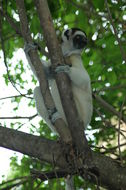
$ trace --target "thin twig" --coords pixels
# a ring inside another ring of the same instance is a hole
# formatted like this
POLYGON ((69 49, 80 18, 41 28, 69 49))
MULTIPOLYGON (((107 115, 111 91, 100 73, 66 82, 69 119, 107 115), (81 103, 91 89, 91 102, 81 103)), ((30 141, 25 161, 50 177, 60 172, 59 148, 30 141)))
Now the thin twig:
POLYGON ((61 178, 66 176, 70 173, 67 172, 67 170, 58 170, 54 171, 44 172, 36 170, 31 170, 31 174, 34 176, 35 176, 43 181, 56 178, 57 176, 57 178, 61 178))
MULTIPOLYGON (((111 128, 118 132, 119 130, 110 123, 112 122, 105 120, 105 119, 98 109, 95 109, 96 113, 102 118, 103 123, 105 123, 105 127, 109 128, 107 129, 111 128)), ((126 139, 126 136, 124 135, 122 130, 120 130, 120 134, 126 139)))
POLYGON ((0 8, 0 13, 2 17, 5 17, 8 22, 13 29, 15 30, 16 34, 17 34, 21 37, 22 36, 21 33, 20 28, 17 22, 6 13, 1 9, 0 8))
MULTIPOLYGON (((36 186, 34 189, 34 190, 38 190, 42 183, 42 181, 40 181, 36 186)), ((37 182, 36 181, 36 183, 37 183, 37 182)))
MULTIPOLYGON (((2 9, 2 5, 1 4, 0 15, 0 38, 2 50, 3 51, 4 63, 6 68, 8 79, 12 85, 20 95, 25 97, 25 95, 20 92, 16 86, 15 83, 11 77, 9 73, 9 71, 6 56, 7 58, 6 53, 6 52, 4 44, 4 40, 2 32, 2 17, 3 13, 2 9)), ((13 23, 14 27, 16 27, 16 25, 17 24, 13 23)), ((10 21, 11 23, 13 22, 11 21, 10 21)))
POLYGON ((125 101, 126 98, 125 97, 121 106, 119 119, 118 130, 118 143, 119 155, 121 163, 122 165, 123 163, 122 156, 120 144, 120 139, 121 141, 120 136, 120 130, 121 126, 119 125, 121 125, 121 121, 122 113, 125 101))
MULTIPOLYGON (((110 148, 106 147, 102 146, 104 145, 100 146, 91 145, 92 148, 95 148, 101 150, 103 149, 107 151, 105 152, 109 151, 114 150, 118 148, 118 145, 110 148)), ((120 144, 120 148, 121 147, 126 145, 126 141, 125 143, 120 144)))
POLYGON ((24 177, 20 176, 22 177, 17 177, 13 179, 8 180, 1 183, 0 182, 0 187, 9 183, 16 182, 14 181, 25 179, 29 177, 27 176, 22 176, 24 177))
MULTIPOLYGON (((100 104, 106 109, 108 110, 115 115, 119 117, 120 115, 121 114, 117 111, 116 110, 116 109, 102 98, 94 93, 93 94, 93 98, 97 100, 96 101, 100 104)), ((121 120, 126 123, 126 117, 122 115, 121 116, 121 120)))
POLYGON ((0 119, 27 119, 31 120, 37 116, 39 114, 37 114, 27 117, 28 116, 23 117, 21 116, 7 117, 0 117, 0 119))
MULTIPOLYGON (((109 149, 102 146, 101 149, 105 149, 105 151, 101 153, 109 153, 110 151, 110 154, 112 150, 113 151, 117 149, 118 148, 119 148, 118 144, 117 146, 110 148, 109 149)), ((122 143, 124 144, 120 144, 120 147, 126 146, 126 143, 122 143)), ((97 148, 98 148, 98 147, 97 146, 97 148)))
MULTIPOLYGON (((34 99, 31 97, 26 96, 30 94, 23 94, 23 96, 21 95, 10 96, 6 97, 0 98, 0 100, 5 100, 13 98, 24 97, 25 98, 34 99)), ((32 95, 32 94, 31 93, 31 95, 32 95)))
MULTIPOLYGON (((1 188, 1 190, 9 190, 15 187, 17 187, 24 184, 29 181, 30 181, 32 177, 34 181, 35 177, 33 176, 27 176, 25 177, 17 178, 9 181, 8 180, 6 184, 8 184, 7 186, 2 188, 2 187, 1 188), (16 181, 18 181, 12 184, 9 184, 7 183, 13 182, 16 181)), ((1 186, 3 186, 5 185, 5 183, 1 184, 0 185, 1 186)))
MULTIPOLYGON (((96 92, 105 91, 112 90, 116 90, 117 88, 117 90, 122 88, 126 89, 126 85, 116 85, 118 86, 114 86, 104 87, 100 89, 96 90, 96 92)), ((98 81, 97 80, 97 82, 98 82, 98 81)))
POLYGON ((120 38, 118 37, 118 33, 113 21, 113 19, 108 5, 108 1, 106 0, 105 0, 105 4, 107 9, 108 15, 108 17, 113 28, 116 39, 118 42, 121 54, 122 54, 122 57, 126 64, 126 55, 124 50, 122 46, 120 38))
POLYGON ((0 17, 0 35, 1 45, 3 53, 4 61, 6 67, 7 73, 8 78, 12 85, 16 90, 17 91, 18 91, 20 95, 22 95, 20 91, 19 91, 15 85, 15 84, 11 77, 9 73, 8 65, 7 64, 6 54, 5 49, 3 36, 2 31, 2 16, 1 15, 3 14, 0 15, 1 19, 0 17))

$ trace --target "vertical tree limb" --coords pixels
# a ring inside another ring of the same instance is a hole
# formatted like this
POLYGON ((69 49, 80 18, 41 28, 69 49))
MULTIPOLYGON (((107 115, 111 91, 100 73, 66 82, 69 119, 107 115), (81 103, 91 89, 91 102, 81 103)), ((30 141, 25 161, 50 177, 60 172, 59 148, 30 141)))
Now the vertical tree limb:
MULTIPOLYGON (((46 79, 46 77, 42 67, 42 64, 40 60, 36 50, 30 50, 29 52, 30 58, 32 62, 33 66, 35 69, 38 79, 39 79, 40 87, 44 100, 45 104, 48 109, 51 109, 55 107, 55 105, 49 90, 48 83, 46 79)), ((20 20, 21 32, 23 37, 27 44, 28 43, 33 43, 33 39, 32 41, 30 30, 29 30, 27 17, 25 9, 24 1, 16 0, 17 7, 19 14, 20 20)), ((69 131, 67 127, 63 121, 62 119, 57 119, 55 123, 55 126, 56 130, 60 135, 63 141, 67 142, 71 141, 71 136, 69 131)))

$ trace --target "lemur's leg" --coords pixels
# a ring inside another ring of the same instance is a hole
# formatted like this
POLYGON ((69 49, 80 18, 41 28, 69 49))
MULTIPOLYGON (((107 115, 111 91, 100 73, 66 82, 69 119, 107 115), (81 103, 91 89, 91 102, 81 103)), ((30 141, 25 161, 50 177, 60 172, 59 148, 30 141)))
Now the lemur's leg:
POLYGON ((43 97, 40 90, 40 87, 39 86, 35 88, 34 91, 34 96, 36 105, 37 111, 39 114, 45 121, 52 131, 53 130, 56 134, 56 132, 53 125, 52 124, 49 118, 49 113, 45 106, 43 97))

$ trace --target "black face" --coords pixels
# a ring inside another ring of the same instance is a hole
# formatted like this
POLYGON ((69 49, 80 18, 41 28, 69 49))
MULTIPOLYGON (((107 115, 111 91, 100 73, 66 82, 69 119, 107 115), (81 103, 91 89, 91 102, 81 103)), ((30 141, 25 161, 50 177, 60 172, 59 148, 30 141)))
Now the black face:
POLYGON ((75 48, 79 49, 83 49, 87 44, 87 38, 85 38, 85 36, 78 34, 73 38, 73 44, 75 48))

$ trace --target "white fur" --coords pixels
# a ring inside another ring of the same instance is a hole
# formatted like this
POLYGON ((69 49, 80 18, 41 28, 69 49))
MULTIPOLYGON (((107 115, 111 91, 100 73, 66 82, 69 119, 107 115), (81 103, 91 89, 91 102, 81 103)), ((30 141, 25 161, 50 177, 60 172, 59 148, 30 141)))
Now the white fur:
POLYGON ((86 127, 90 122, 92 114, 92 95, 90 83, 90 78, 87 72, 83 66, 82 60, 80 55, 71 55, 70 58, 72 65, 69 76, 70 76, 72 83, 72 89, 74 98, 79 115, 81 120, 83 120, 85 128, 86 127))
POLYGON ((82 31, 76 31, 73 36, 80 35, 82 35, 86 38, 85 32, 84 34, 82 31))
MULTIPOLYGON (((92 114, 92 95, 90 83, 90 78, 82 63, 81 55, 82 49, 76 49, 73 47, 73 43, 72 39, 71 30, 69 32, 70 37, 68 41, 66 38, 63 31, 62 37, 64 41, 61 46, 62 47, 62 51, 64 56, 69 56, 72 67, 70 67, 70 70, 68 74, 71 80, 72 86, 72 90, 74 99, 77 109, 80 118, 84 123, 85 129, 90 122, 92 114)), ((42 94, 41 95, 40 87, 36 87, 34 91, 34 96, 36 103, 36 107, 39 114, 45 121, 52 131, 56 132, 49 118, 48 112, 45 106, 42 94)), ((60 97, 56 83, 55 79, 48 80, 51 93, 56 107, 61 117, 65 122, 67 125, 67 122, 63 109, 61 102, 60 97)), ((42 61, 42 62, 45 67, 49 67, 51 65, 51 61, 42 61)), ((74 36, 78 34, 84 35, 86 39, 86 37, 84 33, 80 31, 75 31, 74 36)), ((36 73, 33 67, 34 66, 30 66, 33 71, 36 76, 36 73)), ((32 65, 31 62, 27 55, 28 61, 29 59, 29 64, 32 65)))
MULTIPOLYGON (((81 57, 82 56, 74 54, 76 55, 71 55, 70 58, 72 65, 70 68, 69 76, 72 82, 72 87, 73 95, 76 105, 80 118, 84 123, 84 126, 87 127, 87 126, 90 122, 92 113, 92 98, 91 91, 90 80, 89 76, 82 63, 81 57)), ((36 104, 37 110, 40 115, 46 122, 50 128, 54 131, 54 128, 48 118, 48 112, 45 107, 42 95, 41 94, 39 87, 36 87, 34 91, 34 97, 36 101, 36 104)), ((55 105, 62 119, 67 123, 66 119, 62 106, 61 102, 60 97, 56 83, 57 82, 53 79, 54 80, 49 80, 49 84, 52 96, 55 103, 55 105)))

